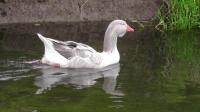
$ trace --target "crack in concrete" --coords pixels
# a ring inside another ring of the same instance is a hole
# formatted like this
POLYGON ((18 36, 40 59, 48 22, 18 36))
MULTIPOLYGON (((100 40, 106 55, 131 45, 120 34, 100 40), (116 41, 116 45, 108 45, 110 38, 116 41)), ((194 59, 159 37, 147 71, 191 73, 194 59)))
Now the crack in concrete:
POLYGON ((78 5, 80 14, 79 17, 80 15, 80 20, 81 20, 85 19, 83 17, 83 9, 86 4, 89 0, 81 1, 83 0, 78 0, 78 5), (82 2, 84 3, 81 3, 82 2))

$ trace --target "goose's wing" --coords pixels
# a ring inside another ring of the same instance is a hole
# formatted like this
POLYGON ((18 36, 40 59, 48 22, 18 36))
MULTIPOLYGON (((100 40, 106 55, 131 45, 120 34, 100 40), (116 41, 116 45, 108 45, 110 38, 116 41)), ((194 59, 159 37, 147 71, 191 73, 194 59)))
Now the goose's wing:
POLYGON ((65 41, 65 42, 52 39, 49 38, 49 40, 51 40, 53 44, 54 49, 63 56, 68 59, 69 59, 76 56, 84 58, 90 57, 92 54, 98 52, 91 47, 85 44, 79 43, 72 41, 65 41))

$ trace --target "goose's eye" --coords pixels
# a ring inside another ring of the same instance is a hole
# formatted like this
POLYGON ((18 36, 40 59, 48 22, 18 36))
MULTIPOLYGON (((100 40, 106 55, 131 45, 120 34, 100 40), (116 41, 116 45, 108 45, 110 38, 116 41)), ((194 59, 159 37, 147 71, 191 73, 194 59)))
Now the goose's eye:
POLYGON ((124 23, 120 23, 120 25, 126 25, 124 23))
POLYGON ((124 25, 123 26, 127 24, 125 23, 120 23, 120 25, 124 25))

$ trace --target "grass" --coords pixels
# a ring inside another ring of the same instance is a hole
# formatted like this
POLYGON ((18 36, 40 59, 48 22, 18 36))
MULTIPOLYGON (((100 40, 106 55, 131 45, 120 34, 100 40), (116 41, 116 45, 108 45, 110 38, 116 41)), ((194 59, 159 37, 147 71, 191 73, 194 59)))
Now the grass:
POLYGON ((159 23, 156 27, 157 29, 162 30, 180 30, 187 29, 189 30, 193 28, 200 28, 200 1, 198 0, 165 0, 163 5, 161 7, 158 13, 159 23))

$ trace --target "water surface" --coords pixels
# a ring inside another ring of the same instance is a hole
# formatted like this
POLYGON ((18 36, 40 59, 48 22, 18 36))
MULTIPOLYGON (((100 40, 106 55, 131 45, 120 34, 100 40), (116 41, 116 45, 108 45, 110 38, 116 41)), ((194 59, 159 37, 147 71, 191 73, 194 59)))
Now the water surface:
POLYGON ((108 22, 96 22, 94 23, 69 23, 29 24, 24 24, 4 25, 0 26, 0 112, 200 112, 200 40, 199 36, 200 34, 198 30, 173 32, 165 34, 147 29, 142 29, 135 25, 136 29, 136 33, 130 33, 119 39, 118 46, 121 56, 120 64, 113 65, 100 70, 92 69, 65 69, 42 66, 38 64, 31 65, 24 62, 37 60, 41 58, 43 53, 43 46, 36 35, 36 31, 46 36, 61 40, 72 40, 88 44, 92 46, 99 51, 102 51, 103 36, 108 22))

